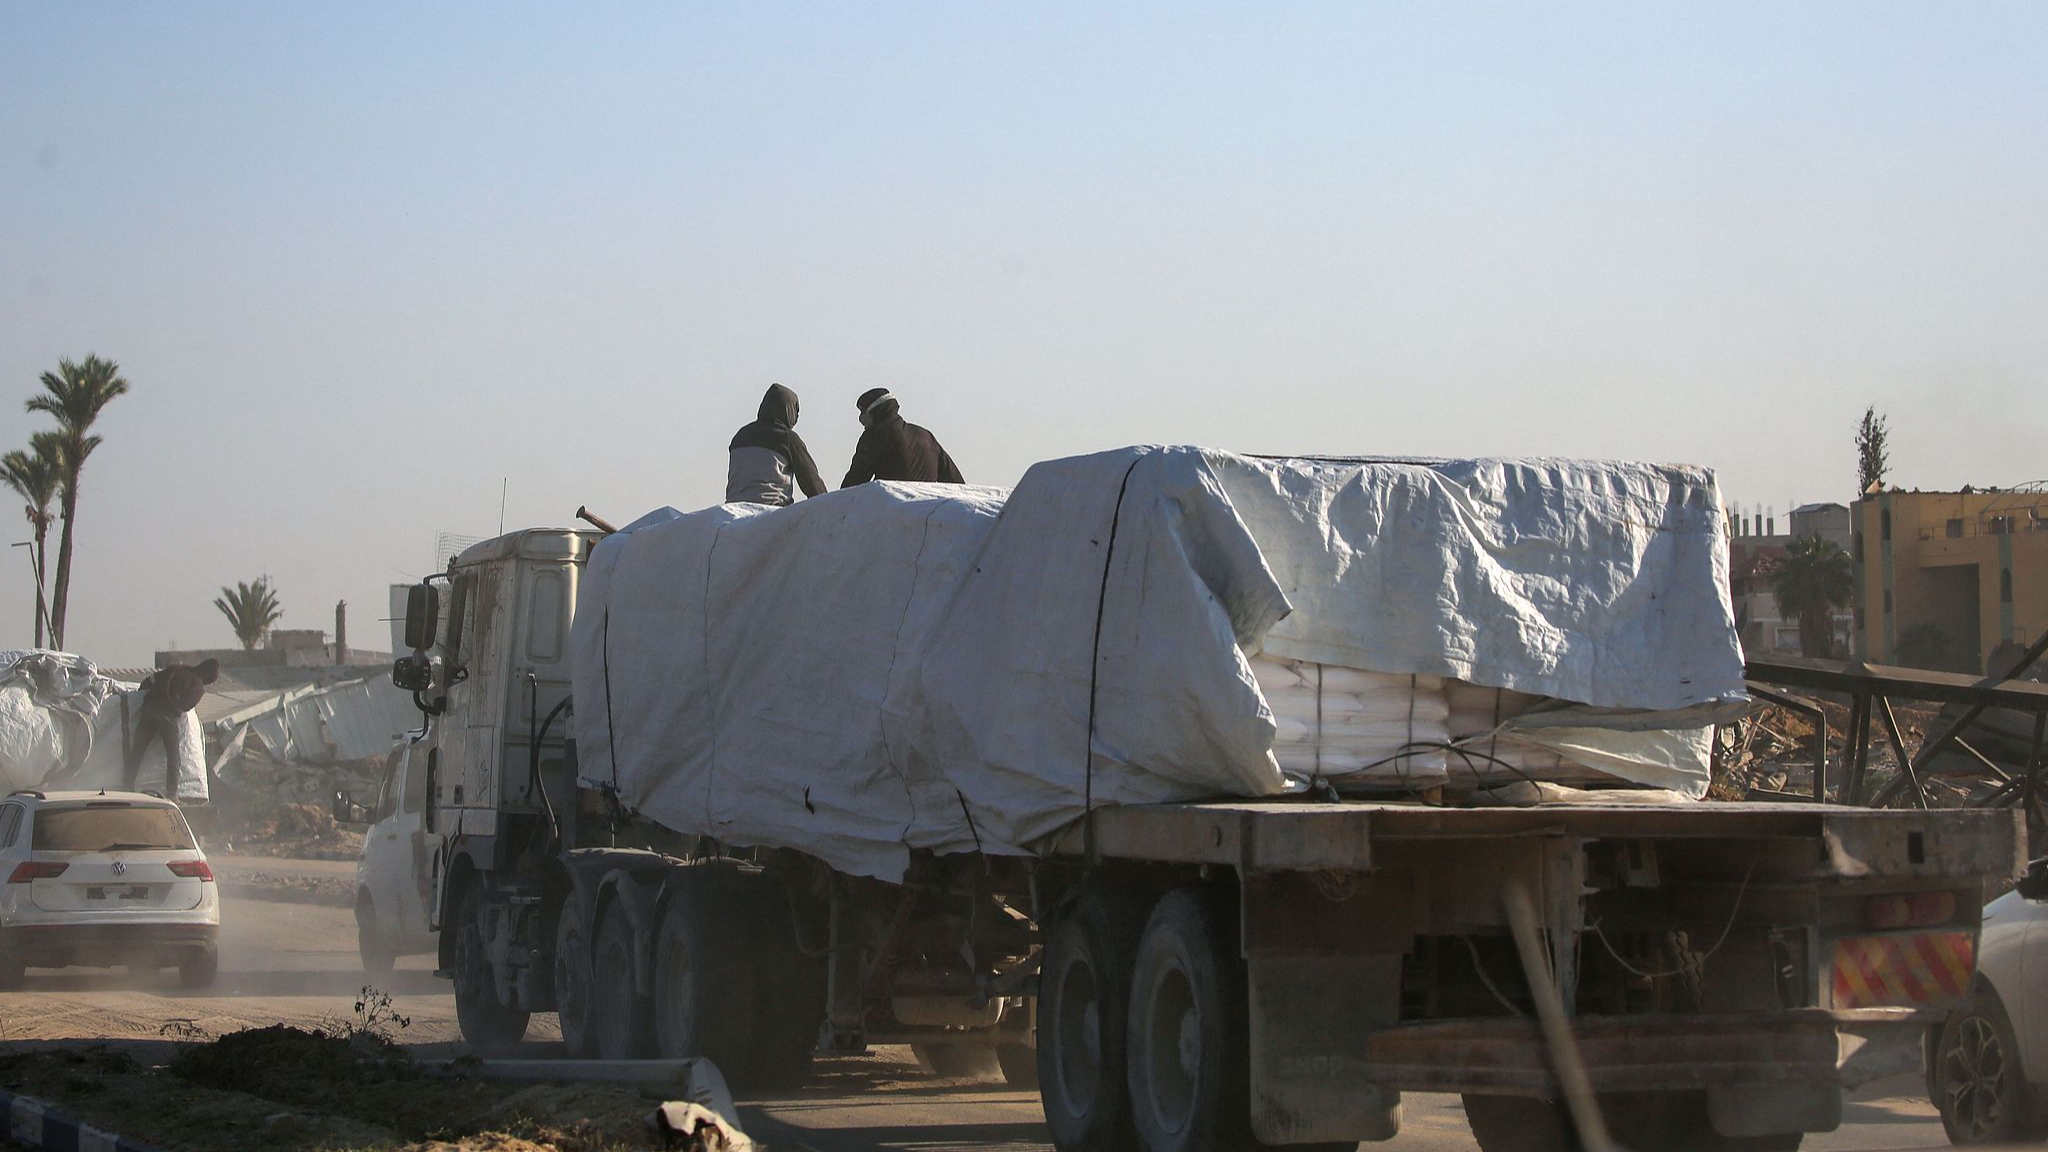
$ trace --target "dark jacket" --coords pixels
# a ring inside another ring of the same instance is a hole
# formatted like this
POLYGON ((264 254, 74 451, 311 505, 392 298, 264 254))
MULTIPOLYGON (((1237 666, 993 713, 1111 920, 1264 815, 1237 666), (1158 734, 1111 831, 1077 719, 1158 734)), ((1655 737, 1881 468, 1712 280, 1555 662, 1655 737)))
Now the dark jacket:
POLYGON ((782 506, 794 503, 798 487, 805 496, 818 496, 826 490, 803 441, 793 430, 800 406, 795 392, 778 383, 770 386, 762 400, 756 420, 742 427, 730 443, 726 502, 748 502, 782 506))
POLYGON ((887 396, 871 405, 860 417, 865 428, 858 442, 850 469, 842 484, 842 488, 878 479, 883 480, 964 483, 963 475, 930 431, 901 419, 898 400, 887 396))

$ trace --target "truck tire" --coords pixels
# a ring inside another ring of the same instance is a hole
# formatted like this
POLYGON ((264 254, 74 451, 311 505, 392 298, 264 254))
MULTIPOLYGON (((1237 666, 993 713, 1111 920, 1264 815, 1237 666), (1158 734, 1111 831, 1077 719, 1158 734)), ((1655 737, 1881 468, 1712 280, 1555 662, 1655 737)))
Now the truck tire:
POLYGON ((1205 891, 1185 887, 1169 894, 1154 908, 1136 953, 1127 1016, 1127 1070, 1133 1125, 1148 1152, 1235 1152, 1251 1144, 1244 978, 1235 943, 1234 921, 1224 901, 1205 891))
POLYGON ((502 1004, 497 995, 494 975, 486 955, 482 933, 477 882, 465 885, 447 927, 455 932, 453 978, 457 1021, 464 1040, 481 1051, 490 1052, 509 1048, 523 1039, 531 1013, 502 1004))
POLYGON ((614 904, 604 912, 595 930, 591 958, 590 1030, 596 1057, 603 1059, 637 1059, 649 1057, 653 1051, 651 1004, 635 988, 635 929, 625 912, 614 904))
POLYGON ((744 1086, 751 1088, 782 1088, 798 1086, 807 1079, 825 1016, 825 971, 821 960, 803 954, 791 905, 779 882, 762 877, 745 880, 740 897, 753 938, 748 966, 753 973, 754 1019, 747 1065, 743 1072, 744 1086))
POLYGON ((586 1059, 595 1056, 592 1010, 590 911, 588 901, 579 893, 572 891, 566 898, 557 916, 552 957, 553 981, 560 1031, 567 1054, 571 1059, 586 1059))
POLYGON ((716 868, 701 866, 681 870, 671 881, 656 939, 653 999, 653 1034, 656 1054, 667 1059, 708 1058, 735 1084, 745 1084, 750 1067, 750 1036, 755 985, 749 968, 751 935, 745 929, 746 914, 716 868))
POLYGON ((381 976, 388 974, 395 965, 395 949, 382 938, 372 898, 365 892, 358 896, 355 915, 358 933, 358 945, 362 968, 366 975, 381 976))
POLYGON ((1057 1152, 1121 1152, 1137 1146, 1131 1123, 1125 1072, 1125 1021, 1132 966, 1148 905, 1141 894, 1094 886, 1054 919, 1048 934, 1036 1019, 1039 1089, 1048 1129, 1057 1152))

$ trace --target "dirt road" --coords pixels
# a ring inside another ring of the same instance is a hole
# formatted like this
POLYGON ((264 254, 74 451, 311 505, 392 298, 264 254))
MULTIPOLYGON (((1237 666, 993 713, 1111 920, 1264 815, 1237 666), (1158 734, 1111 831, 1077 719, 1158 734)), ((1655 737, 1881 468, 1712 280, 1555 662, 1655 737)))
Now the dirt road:
MULTIPOLYGON (((352 915, 345 906, 234 899, 224 904, 221 973, 216 987, 196 994, 176 987, 175 972, 141 975, 89 971, 31 972, 24 991, 0 994, 0 1040, 152 1040, 198 1030, 215 1035, 248 1026, 348 1019, 364 978, 357 963, 352 915)), ((780 1148, 840 1152, 1005 1150, 1037 1152, 1048 1148, 1036 1096, 998 1086, 939 1082, 920 1077, 903 1049, 885 1049, 870 1058, 823 1060, 812 1085, 799 1093, 747 1102, 747 1124, 780 1148)), ((1859 1094, 1841 1131, 1809 1137, 1806 1147, 1814 1152, 1947 1147, 1942 1131, 1912 1078, 1902 1076, 1859 1094)), ((459 1041, 448 984, 431 976, 431 957, 412 957, 377 984, 394 996, 393 1008, 412 1020, 397 1038, 441 1052, 459 1041)), ((1389 1152, 1474 1152, 1456 1097, 1412 1094, 1404 1103, 1404 1131, 1389 1152)), ((335 880, 353 876, 352 864, 223 858, 215 865, 225 881, 255 874, 335 880)), ((552 1016, 536 1016, 529 1038, 540 1056, 556 1038, 552 1016)))

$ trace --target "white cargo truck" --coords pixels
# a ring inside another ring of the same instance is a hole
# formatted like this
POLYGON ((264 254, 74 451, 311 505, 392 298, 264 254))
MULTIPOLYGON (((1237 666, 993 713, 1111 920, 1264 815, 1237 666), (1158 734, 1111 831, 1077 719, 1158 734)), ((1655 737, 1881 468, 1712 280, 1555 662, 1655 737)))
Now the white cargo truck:
POLYGON ((1707 473, 1608 464, 1250 459, 1194 450, 1135 449, 1035 467, 1016 491, 870 484, 776 510, 738 506, 651 516, 621 532, 527 529, 475 545, 411 594, 397 680, 429 716, 418 759, 439 959, 468 1041, 487 1049, 520 1041, 532 1013, 555 1013, 572 1054, 709 1056, 741 1087, 799 1080, 813 1055, 911 1043, 941 1070, 992 1053, 1014 1083, 1038 1085, 1055 1145, 1066 1152, 1335 1148, 1397 1135, 1402 1091, 1459 1092, 1488 1151, 1576 1147, 1563 1096, 1578 1081, 1627 1147, 1785 1150, 1841 1121, 1843 1087, 1915 1066, 1924 1029, 1969 996, 1982 892, 2020 866, 2015 814, 1704 802, 1704 723, 1740 702, 1720 506, 1707 473), (1458 730, 1470 693, 1492 693, 1484 730, 1458 730), (1570 1045, 1545 1041, 1544 1010, 1566 1014, 1570 1045))

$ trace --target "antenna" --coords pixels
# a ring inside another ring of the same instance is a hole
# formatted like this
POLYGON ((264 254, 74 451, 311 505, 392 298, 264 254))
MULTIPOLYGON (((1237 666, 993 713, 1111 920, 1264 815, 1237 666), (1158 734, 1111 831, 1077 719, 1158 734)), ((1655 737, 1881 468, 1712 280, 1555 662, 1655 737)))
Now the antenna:
POLYGON ((501 478, 501 499, 500 516, 498 526, 498 534, 502 535, 504 531, 504 512, 509 483, 509 476, 501 478))

